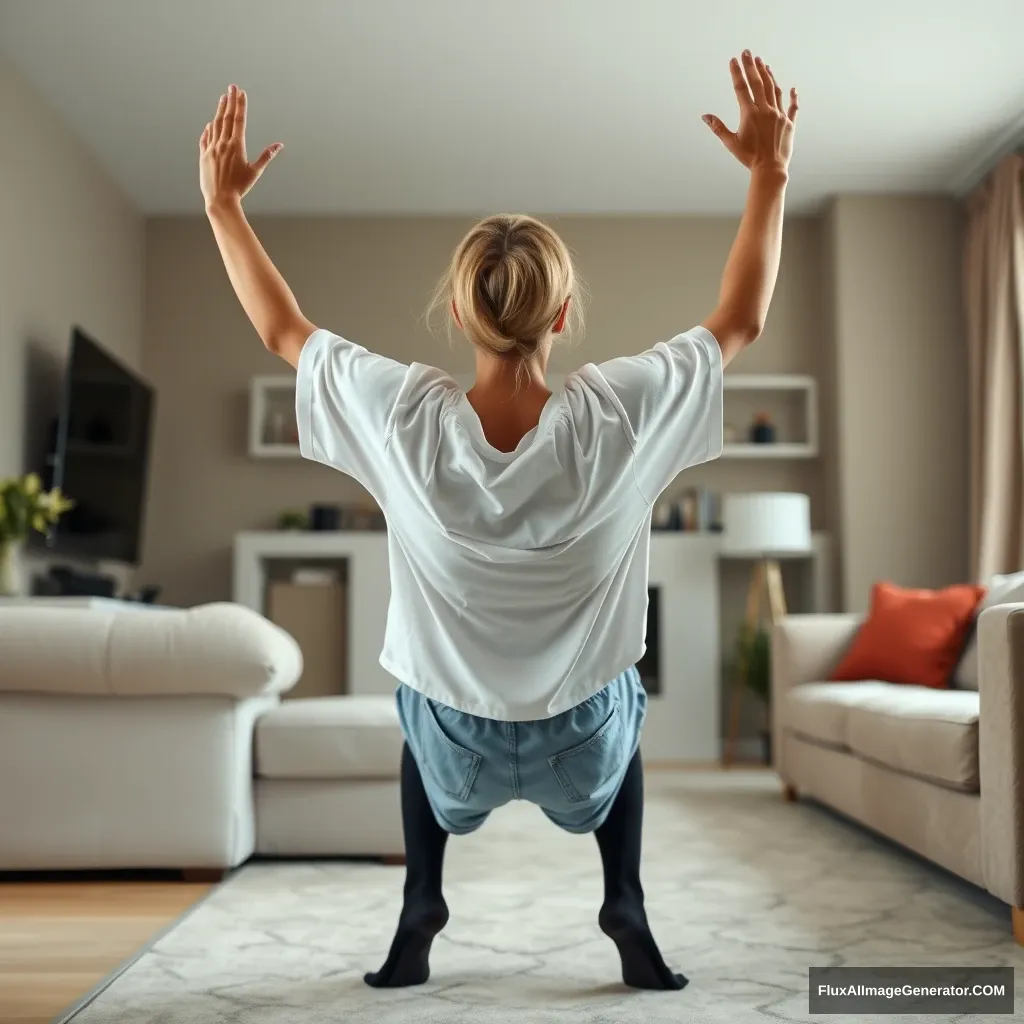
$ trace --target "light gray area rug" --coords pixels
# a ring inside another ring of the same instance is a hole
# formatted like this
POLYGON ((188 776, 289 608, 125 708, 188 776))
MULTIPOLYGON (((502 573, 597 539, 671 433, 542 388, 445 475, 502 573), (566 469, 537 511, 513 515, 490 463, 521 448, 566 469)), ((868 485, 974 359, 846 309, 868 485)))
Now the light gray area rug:
MULTIPOLYGON (((359 863, 254 864, 240 871, 73 1018, 76 1024, 446 1024, 634 1024, 811 1020, 807 1013, 808 965, 1014 965, 1017 969, 1017 1013, 1024 1011, 1024 953, 1013 943, 1007 907, 813 805, 783 803, 768 773, 650 774, 649 778, 644 877, 652 926, 670 964, 690 976, 690 986, 678 993, 637 993, 620 985, 615 948, 595 926, 603 888, 594 840, 560 833, 533 807, 517 804, 497 813, 479 833, 450 841, 445 884, 452 920, 434 945, 431 982, 417 989, 377 992, 363 986, 362 973, 379 967, 388 947, 400 904, 402 869, 359 863)), ((903 1016, 884 1019, 934 1021, 936 1017, 903 1016)))

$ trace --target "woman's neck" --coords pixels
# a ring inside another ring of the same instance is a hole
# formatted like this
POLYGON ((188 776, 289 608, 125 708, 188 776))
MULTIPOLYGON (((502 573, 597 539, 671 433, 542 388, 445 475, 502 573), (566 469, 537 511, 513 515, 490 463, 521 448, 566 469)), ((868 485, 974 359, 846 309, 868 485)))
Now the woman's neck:
POLYGON ((501 451, 509 452, 514 450, 524 436, 538 424, 542 412, 551 394, 545 382, 547 354, 541 353, 524 363, 478 353, 475 384, 467 393, 467 399, 479 418, 485 437, 491 446, 501 451))
POLYGON ((542 350, 529 360, 523 361, 505 358, 478 351, 476 358, 476 372, 473 390, 477 393, 503 395, 509 399, 523 392, 538 390, 548 391, 545 381, 547 365, 547 353, 542 350))

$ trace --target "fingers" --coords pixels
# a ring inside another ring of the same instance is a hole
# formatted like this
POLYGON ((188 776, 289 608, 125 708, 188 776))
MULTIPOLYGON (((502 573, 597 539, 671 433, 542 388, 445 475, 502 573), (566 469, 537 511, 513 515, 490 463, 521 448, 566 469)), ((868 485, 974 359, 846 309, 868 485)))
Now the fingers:
POLYGON ((261 174, 269 163, 283 148, 282 143, 275 143, 266 148, 252 165, 257 174, 261 174))
POLYGON ((209 138, 211 130, 211 125, 209 122, 204 128, 199 141, 200 153, 205 152, 209 144, 209 138))
POLYGON ((765 65, 765 69, 768 77, 767 85, 769 94, 769 99, 774 108, 780 113, 784 113, 782 91, 775 78, 770 66, 765 65))
POLYGON ((231 89, 235 91, 235 107, 230 129, 230 137, 232 141, 240 140, 244 142, 246 126, 247 108, 247 99, 245 91, 231 85, 231 89))
POLYGON ((730 62, 730 70, 737 99, 742 112, 753 105, 753 98, 739 62, 735 57, 730 62))
POLYGON ((730 130, 726 126, 718 117, 710 114, 705 114, 702 119, 726 147, 731 152, 733 152, 737 141, 737 136, 730 130))
POLYGON ((743 70, 749 84, 755 105, 764 106, 766 102, 766 93, 765 86, 762 76, 764 65, 760 58, 754 58, 749 50, 745 50, 742 56, 743 70))
POLYGON ((218 105, 213 122, 213 126, 209 142, 216 143, 221 140, 227 107, 227 94, 221 96, 218 105))
POLYGON ((234 129, 237 106, 238 90, 236 86, 232 84, 228 87, 227 102, 223 127, 223 141, 230 141, 232 137, 234 129))
POLYGON ((797 91, 795 88, 791 88, 790 93, 790 103, 788 113, 788 117, 791 122, 795 122, 799 108, 797 91))

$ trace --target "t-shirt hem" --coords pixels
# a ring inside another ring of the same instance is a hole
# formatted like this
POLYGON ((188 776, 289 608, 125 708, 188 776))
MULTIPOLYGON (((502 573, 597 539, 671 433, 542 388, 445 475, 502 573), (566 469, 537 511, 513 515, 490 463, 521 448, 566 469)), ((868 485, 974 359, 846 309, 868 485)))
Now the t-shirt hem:
POLYGON ((703 326, 696 326, 689 333, 703 344, 708 356, 710 368, 711 401, 708 418, 708 447, 705 462, 720 458, 724 449, 724 370, 720 345, 712 333, 703 326))
POLYGON ((315 370, 322 356, 319 350, 323 347, 324 339, 331 337, 330 332, 324 329, 316 329, 306 340, 300 352, 296 374, 296 419, 300 454, 303 458, 315 461, 322 461, 316 449, 312 420, 312 395, 315 370))
POLYGON ((530 705, 515 709, 458 700, 449 692, 417 677, 415 673, 396 663, 382 653, 378 662, 387 672, 400 682, 436 702, 466 714, 495 721, 516 722, 536 721, 553 718, 583 703, 598 693, 624 672, 635 666, 643 656, 647 645, 642 645, 637 655, 623 660, 619 667, 611 670, 607 677, 574 686, 572 690, 552 705, 547 703, 530 705))

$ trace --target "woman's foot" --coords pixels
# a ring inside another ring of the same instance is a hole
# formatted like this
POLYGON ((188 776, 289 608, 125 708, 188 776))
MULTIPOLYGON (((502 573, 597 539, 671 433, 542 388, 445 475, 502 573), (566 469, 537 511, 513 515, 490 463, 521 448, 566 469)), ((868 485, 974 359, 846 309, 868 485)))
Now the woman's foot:
POLYGON ((623 982, 635 988, 659 990, 680 990, 687 984, 687 977, 669 970, 650 930, 644 907, 644 896, 640 878, 643 807, 643 771, 640 753, 636 751, 625 774, 622 784, 605 821, 595 832, 603 863, 605 886, 605 900, 599 915, 599 927, 616 943, 621 959, 623 982))
POLYGON ((442 899, 435 901, 406 902, 387 959, 379 971, 365 974, 364 980, 369 986, 377 988, 414 986, 425 983, 430 976, 429 955, 433 940, 446 924, 449 916, 447 905, 442 899))
POLYGON ((679 990, 686 986, 688 979, 683 975, 672 971, 666 964, 652 934, 641 902, 624 897, 612 903, 606 902, 599 914, 599 925, 602 931, 616 943, 620 956, 624 983, 634 988, 656 990, 679 990))

